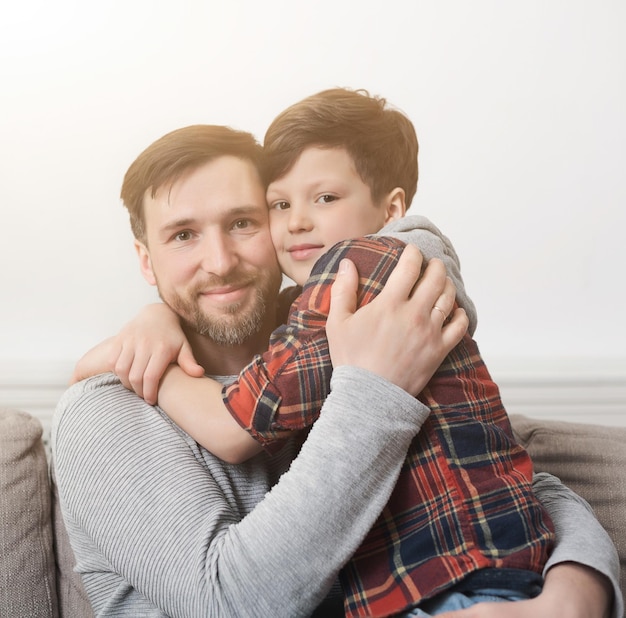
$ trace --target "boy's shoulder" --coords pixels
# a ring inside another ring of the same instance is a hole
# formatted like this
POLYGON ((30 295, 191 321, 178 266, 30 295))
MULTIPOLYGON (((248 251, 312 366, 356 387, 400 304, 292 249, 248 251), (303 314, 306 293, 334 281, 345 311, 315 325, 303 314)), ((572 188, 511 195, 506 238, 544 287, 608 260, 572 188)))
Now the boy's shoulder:
POLYGON ((291 306, 301 293, 302 291, 302 286, 292 285, 294 286, 289 286, 282 289, 279 294, 277 308, 277 320, 276 322, 277 326, 287 322, 289 311, 291 306))

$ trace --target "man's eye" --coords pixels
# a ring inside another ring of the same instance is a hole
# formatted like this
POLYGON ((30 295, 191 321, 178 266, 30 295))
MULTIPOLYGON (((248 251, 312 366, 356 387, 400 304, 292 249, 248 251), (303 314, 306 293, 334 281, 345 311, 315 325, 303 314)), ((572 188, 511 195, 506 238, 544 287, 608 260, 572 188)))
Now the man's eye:
POLYGON ((272 208, 276 210, 286 210, 290 208, 290 203, 286 201, 277 201, 272 204, 272 208))
POLYGON ((250 221, 247 219, 241 219, 236 221, 233 225, 233 229, 240 230, 247 229, 250 225, 250 221))
POLYGON ((191 232, 189 231, 182 231, 177 233, 174 237, 175 241, 183 242, 187 241, 191 239, 191 232))
POLYGON ((324 194, 318 198, 318 202, 325 204, 331 203, 338 199, 337 196, 329 194, 324 194))

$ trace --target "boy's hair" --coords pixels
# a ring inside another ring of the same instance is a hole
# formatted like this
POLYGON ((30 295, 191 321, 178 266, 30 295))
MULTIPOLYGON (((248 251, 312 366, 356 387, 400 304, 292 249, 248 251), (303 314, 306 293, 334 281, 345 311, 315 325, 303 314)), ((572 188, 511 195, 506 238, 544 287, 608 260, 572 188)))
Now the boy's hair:
POLYGON ((263 175, 263 149, 253 136, 249 133, 218 125, 192 125, 168 133, 147 147, 130 166, 125 175, 121 190, 121 198, 129 213, 132 232, 137 240, 145 243, 145 230, 144 197, 149 189, 153 198, 158 189, 166 184, 170 185, 185 175, 191 173, 204 164, 219 157, 230 155, 249 161, 255 165, 262 181, 263 175))
POLYGON ((303 151, 309 147, 344 148, 353 160, 357 171, 363 181, 370 187, 373 201, 377 202, 386 194, 396 187, 404 189, 407 209, 411 203, 417 188, 418 172, 418 142, 414 126, 404 113, 389 106, 384 98, 372 96, 365 90, 352 90, 344 88, 336 88, 319 92, 291 106, 276 117, 266 132, 264 142, 268 183, 280 178, 289 171, 303 151))

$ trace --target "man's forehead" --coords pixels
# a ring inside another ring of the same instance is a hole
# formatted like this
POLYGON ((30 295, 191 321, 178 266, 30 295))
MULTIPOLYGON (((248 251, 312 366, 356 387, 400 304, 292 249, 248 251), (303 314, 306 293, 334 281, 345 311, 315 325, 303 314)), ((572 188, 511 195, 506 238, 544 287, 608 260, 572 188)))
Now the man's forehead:
POLYGON ((254 210, 266 209, 265 188, 254 165, 250 162, 232 157, 221 157, 202 166, 154 190, 149 188, 144 197, 144 204, 146 208, 146 214, 160 212, 161 216, 193 218, 199 216, 230 214, 251 214, 254 210))

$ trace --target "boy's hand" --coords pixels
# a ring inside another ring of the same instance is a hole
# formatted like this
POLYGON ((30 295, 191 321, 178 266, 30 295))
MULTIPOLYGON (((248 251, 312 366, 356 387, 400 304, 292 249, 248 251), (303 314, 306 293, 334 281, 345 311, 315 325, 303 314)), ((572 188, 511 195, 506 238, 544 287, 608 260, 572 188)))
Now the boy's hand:
POLYGON ((74 382, 96 374, 111 371, 118 376, 126 388, 132 390, 151 404, 156 404, 159 383, 168 366, 175 362, 191 377, 200 377, 204 375, 204 370, 195 360, 190 346, 183 332, 177 315, 164 304, 158 303, 146 307, 114 337, 106 340, 91 350, 78 362, 72 378, 74 382))
POLYGON ((326 327, 333 366, 346 365, 358 366, 378 374, 415 396, 421 392, 447 355, 462 338, 468 328, 468 318, 462 309, 454 309, 455 289, 440 260, 432 259, 420 279, 422 259, 420 252, 414 246, 407 246, 384 288, 373 301, 355 312, 358 275, 353 264, 347 260, 343 262, 331 292, 331 305, 326 327))
POLYGON ((116 357, 115 350, 116 349, 115 336, 103 341, 90 350, 77 362, 70 380, 70 384, 73 384, 89 377, 103 373, 113 371, 116 357))

